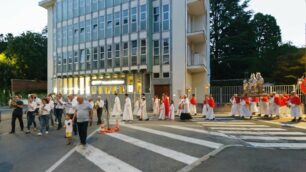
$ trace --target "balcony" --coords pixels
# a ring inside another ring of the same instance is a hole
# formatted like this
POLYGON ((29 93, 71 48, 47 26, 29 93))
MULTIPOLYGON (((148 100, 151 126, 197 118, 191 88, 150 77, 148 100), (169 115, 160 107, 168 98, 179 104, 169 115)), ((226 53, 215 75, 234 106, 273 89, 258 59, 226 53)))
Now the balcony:
POLYGON ((54 0, 43 0, 39 2, 39 6, 40 6, 47 9, 55 4, 56 1, 54 0))
POLYGON ((206 72, 207 70, 206 65, 205 56, 200 54, 194 54, 189 57, 191 58, 188 58, 188 63, 187 68, 189 72, 194 73, 206 72))
POLYGON ((200 15, 204 14, 204 1, 202 0, 188 0, 187 3, 188 9, 188 13, 191 15, 200 15))

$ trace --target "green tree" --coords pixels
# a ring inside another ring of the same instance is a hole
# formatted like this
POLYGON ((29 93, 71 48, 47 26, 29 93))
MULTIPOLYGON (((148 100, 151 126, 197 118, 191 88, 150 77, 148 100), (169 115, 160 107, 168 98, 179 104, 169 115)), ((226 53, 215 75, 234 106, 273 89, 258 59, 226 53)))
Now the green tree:
POLYGON ((252 15, 251 11, 247 11, 248 4, 249 0, 245 0, 241 2, 240 0, 211 0, 211 10, 210 14, 211 18, 210 22, 211 30, 211 63, 212 79, 226 79, 241 78, 245 77, 245 74, 252 72, 252 68, 253 63, 256 59, 255 36, 252 25, 250 22, 252 15))
POLYGON ((47 38, 38 33, 27 32, 17 36, 9 39, 8 42, 7 48, 5 52, 7 57, 12 60, 16 61, 16 74, 18 79, 26 79, 47 80, 47 38))

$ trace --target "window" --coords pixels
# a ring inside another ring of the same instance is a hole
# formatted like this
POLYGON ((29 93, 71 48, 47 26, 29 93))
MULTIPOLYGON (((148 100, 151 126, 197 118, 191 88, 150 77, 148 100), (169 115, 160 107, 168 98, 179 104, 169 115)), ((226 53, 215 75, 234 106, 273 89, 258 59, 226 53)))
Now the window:
POLYGON ((106 8, 112 7, 113 5, 113 0, 106 0, 106 8))
POLYGON ((57 48, 60 48, 62 45, 62 37, 61 28, 57 28, 56 32, 57 36, 57 48))
POLYGON ((100 9, 104 9, 105 7, 105 0, 99 0, 98 4, 99 8, 100 9))
POLYGON ((103 69, 105 68, 105 61, 104 63, 105 59, 105 50, 104 46, 101 46, 100 49, 100 68, 103 69))
POLYGON ((169 15, 170 17, 169 12, 169 5, 167 4, 165 5, 163 5, 163 31, 168 31, 169 29, 169 15))
POLYGON ((159 78, 160 76, 159 75, 161 74, 157 73, 154 73, 153 76, 155 78, 159 78))
POLYGON ((88 48, 86 50, 86 70, 91 70, 91 50, 92 49, 88 48))
POLYGON ((79 69, 78 58, 79 58, 78 55, 78 51, 75 51, 74 54, 74 65, 73 69, 76 73, 79 69))
POLYGON ((72 72, 73 68, 73 52, 68 52, 68 72, 72 72))
POLYGON ((80 0, 79 3, 79 7, 81 17, 83 15, 85 15, 85 0, 80 0))
POLYGON ((132 60, 131 61, 131 65, 133 66, 137 65, 137 40, 132 40, 134 41, 131 41, 132 46, 131 49, 131 56, 132 60))
POLYGON ((121 19, 120 16, 120 12, 115 12, 114 15, 114 36, 119 36, 121 33, 121 29, 120 31, 121 26, 120 23, 121 19))
POLYGON ((140 30, 142 31, 146 30, 146 26, 147 14, 147 6, 145 5, 141 5, 140 9, 141 7, 140 16, 140 30))
POLYGON ((108 37, 112 37, 113 33, 113 15, 112 14, 108 14, 107 17, 107 25, 106 36, 108 37))
POLYGON ((104 16, 100 16, 99 19, 99 39, 103 39, 105 36, 105 20, 104 16))
POLYGON ((80 61, 79 59, 80 63, 79 61, 80 65, 79 63, 80 67, 80 70, 85 70, 85 50, 84 49, 80 49, 80 61))
POLYGON ((159 65, 160 53, 160 49, 159 40, 154 40, 153 43, 154 48, 153 53, 153 64, 155 65, 159 65))
POLYGON ((98 0, 92 0, 92 12, 96 12, 98 9, 98 0))
POLYGON ((63 54, 62 67, 62 72, 67 72, 67 54, 65 51, 63 54))
POLYGON ((123 42, 122 45, 123 49, 122 47, 122 57, 123 55, 122 62, 122 66, 126 67, 129 66, 128 61, 129 63, 128 58, 128 48, 129 50, 128 42, 123 42))
POLYGON ((107 66, 108 68, 112 68, 112 45, 107 45, 107 66))
POLYGON ((131 9, 131 32, 137 32, 137 8, 135 7, 131 9))
POLYGON ((165 72, 164 74, 163 72, 163 78, 169 78, 170 76, 169 72, 165 72))
POLYGON ((79 28, 78 24, 74 24, 74 34, 73 32, 74 36, 73 35, 74 38, 74 44, 78 44, 79 42, 79 28))
POLYGON ((62 72, 62 57, 60 53, 58 53, 57 56, 57 72, 60 73, 62 72))
POLYGON ((141 41, 141 65, 145 65, 146 63, 146 56, 147 58, 146 51, 146 40, 144 39, 142 40, 141 41))
POLYGON ((61 22, 62 20, 62 2, 60 1, 56 3, 58 4, 56 6, 57 12, 57 22, 61 22))
POLYGON ((86 42, 85 41, 85 22, 84 21, 80 23, 80 32, 79 30, 80 34, 79 39, 80 43, 86 42))
POLYGON ((73 5, 74 17, 80 16, 79 15, 79 0, 74 0, 73 5))
POLYGON ((86 5, 86 9, 84 10, 86 10, 86 14, 91 13, 91 1, 93 0, 85 0, 86 5))
POLYGON ((97 40, 98 38, 98 18, 94 18, 93 20, 92 18, 92 40, 97 40))
POLYGON ((63 46, 67 46, 67 27, 63 27, 62 30, 62 44, 63 46))
POLYGON ((115 57, 115 67, 120 67, 120 43, 116 43, 115 46, 115 53, 114 51, 115 57))
POLYGON ((68 28, 68 45, 73 45, 73 38, 74 34, 73 25, 69 25, 68 28))
POLYGON ((114 6, 119 5, 121 4, 121 0, 114 0, 114 6))
POLYGON ((74 18, 73 17, 73 13, 74 9, 73 6, 73 0, 68 0, 68 19, 74 18))
POLYGON ((85 39, 86 37, 86 42, 90 41, 91 39, 91 26, 92 28, 91 24, 91 20, 86 20, 86 34, 85 39))
POLYGON ((122 13, 122 34, 126 34, 130 31, 128 29, 129 17, 128 10, 123 10, 122 13))
POLYGON ((169 39, 167 38, 168 39, 163 39, 163 64, 169 64, 169 59, 170 61, 169 56, 169 39))
POLYGON ((63 21, 67 20, 67 0, 63 1, 62 2, 62 6, 63 4, 62 8, 63 20, 63 21))
POLYGON ((160 20, 160 8, 158 7, 154 7, 153 11, 154 23, 154 32, 159 32, 160 30, 160 22, 159 24, 160 20))
POLYGON ((93 62, 92 69, 97 69, 98 65, 98 47, 94 47, 93 50, 93 62))

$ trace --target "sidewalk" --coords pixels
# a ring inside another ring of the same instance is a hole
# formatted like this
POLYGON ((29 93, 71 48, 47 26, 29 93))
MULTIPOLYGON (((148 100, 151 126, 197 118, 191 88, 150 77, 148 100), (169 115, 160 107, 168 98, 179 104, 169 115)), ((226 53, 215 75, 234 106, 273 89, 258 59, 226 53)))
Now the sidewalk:
POLYGON ((262 118, 258 118, 257 120, 260 121, 267 123, 274 124, 286 127, 292 127, 302 129, 306 129, 306 115, 302 115, 302 120, 299 122, 292 122, 290 121, 294 118, 290 117, 283 117, 279 119, 266 120, 262 118))

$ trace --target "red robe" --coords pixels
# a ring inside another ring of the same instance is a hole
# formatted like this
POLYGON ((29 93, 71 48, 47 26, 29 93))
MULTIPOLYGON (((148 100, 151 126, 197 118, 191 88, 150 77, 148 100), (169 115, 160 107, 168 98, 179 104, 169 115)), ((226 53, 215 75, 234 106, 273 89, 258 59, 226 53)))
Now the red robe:
POLYGON ((240 103, 240 98, 239 97, 235 97, 235 101, 237 105, 238 104, 240 103))
POLYGON ((258 103, 258 97, 252 97, 251 101, 257 103, 258 103))
POLYGON ((263 96, 261 99, 262 102, 268 102, 269 100, 268 96, 263 96))
POLYGON ((248 97, 246 96, 242 98, 245 102, 247 107, 248 106, 250 105, 250 101, 248 97))
POLYGON ((279 106, 282 106, 283 103, 281 98, 279 96, 275 96, 274 99, 274 103, 279 106))
POLYGON ((301 103, 301 99, 297 96, 293 96, 292 98, 291 96, 290 102, 295 105, 300 105, 301 103))
POLYGON ((193 97, 190 99, 190 103, 193 105, 196 105, 196 101, 195 97, 193 97))
POLYGON ((215 106, 215 102, 213 98, 209 98, 208 101, 208 105, 212 108, 216 107, 215 106))
POLYGON ((169 97, 167 96, 166 95, 163 99, 164 104, 165 108, 165 116, 168 117, 169 117, 170 106, 169 105, 169 97))

